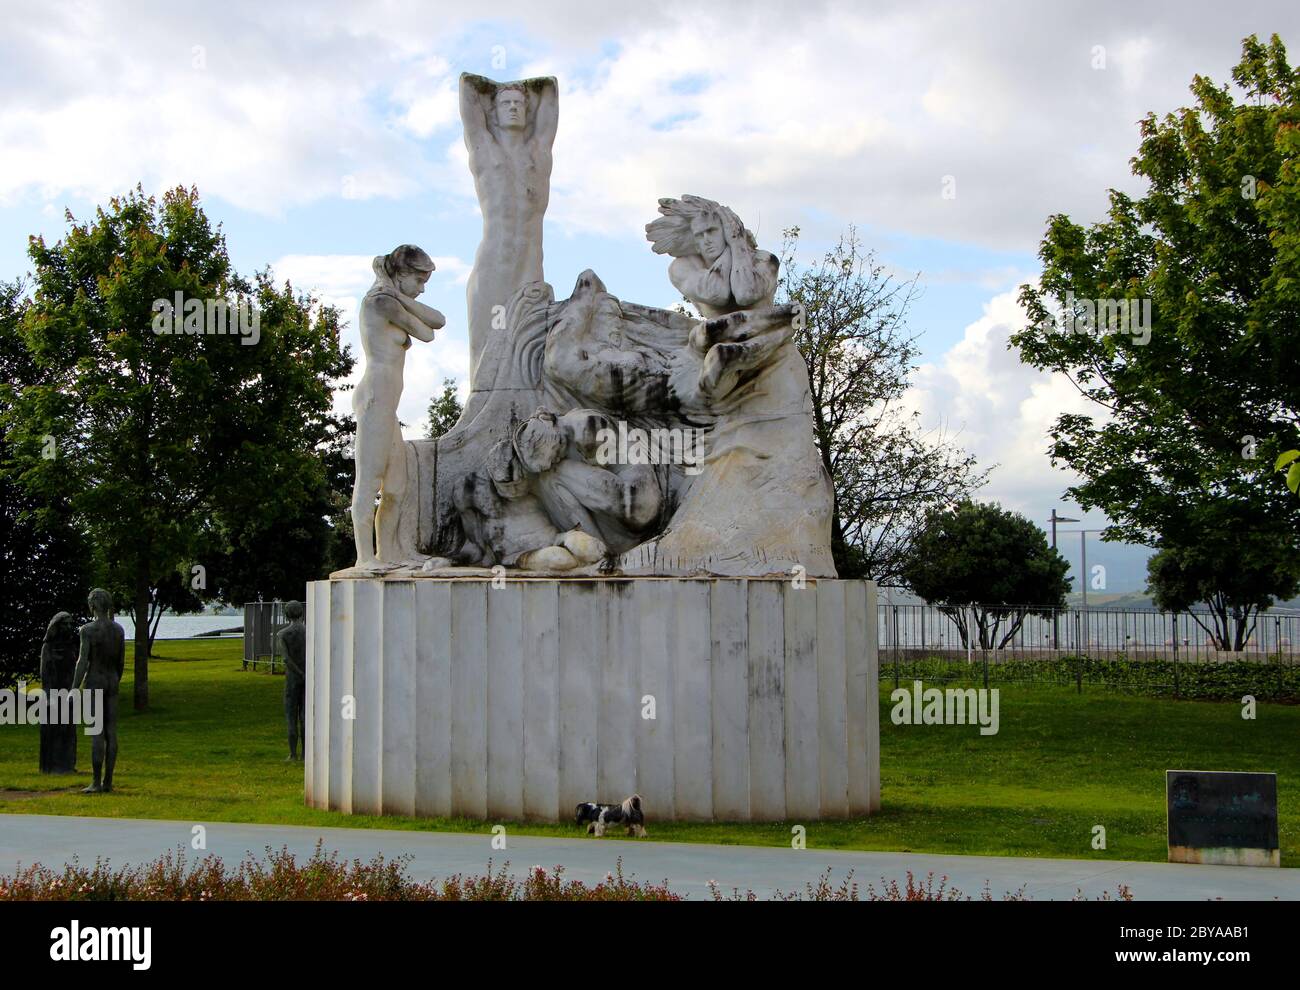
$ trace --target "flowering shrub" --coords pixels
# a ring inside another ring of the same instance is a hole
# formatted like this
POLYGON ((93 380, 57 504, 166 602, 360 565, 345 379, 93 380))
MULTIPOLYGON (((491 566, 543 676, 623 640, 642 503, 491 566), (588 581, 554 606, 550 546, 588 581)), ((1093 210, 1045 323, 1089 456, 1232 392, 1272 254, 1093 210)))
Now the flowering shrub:
MULTIPOLYGON (((636 882, 624 876, 621 857, 615 869, 594 886, 564 879, 562 867, 533 866, 522 879, 510 876, 507 863, 494 872, 491 861, 483 875, 456 874, 439 881, 419 882, 407 875, 408 856, 387 860, 380 853, 369 862, 340 860, 335 852, 325 853, 319 840, 311 858, 300 864, 288 849, 270 850, 262 860, 249 855, 232 871, 218 857, 210 855, 188 866, 183 848, 142 866, 111 869, 106 861, 97 859, 93 867, 81 866, 76 859, 58 871, 36 864, 0 878, 0 901, 682 901, 684 897, 669 890, 666 880, 658 884, 636 882)), ((816 883, 807 883, 803 892, 776 893, 777 900, 850 901, 970 900, 941 878, 935 890, 933 872, 922 885, 908 871, 905 889, 895 881, 883 881, 879 892, 870 884, 863 899, 851 872, 838 887, 831 886, 829 867, 816 883)), ((716 882, 708 881, 713 900, 757 901, 753 890, 724 896, 716 882)), ((1118 900, 1132 900, 1127 888, 1120 886, 1118 900)), ((1023 890, 1004 900, 1024 900, 1023 890)), ((982 900, 993 900, 986 886, 982 900)))
MULTIPOLYGON (((968 901, 972 899, 956 888, 948 886, 948 877, 939 877, 937 888, 934 872, 928 873, 924 883, 918 882, 910 869, 906 874, 906 885, 900 887, 898 881, 881 879, 881 889, 877 890, 873 884, 866 885, 865 897, 861 897, 858 884, 854 881, 852 869, 838 886, 833 887, 830 882, 830 871, 829 867, 815 883, 806 883, 803 892, 784 893, 778 890, 772 899, 790 901, 968 901)), ((742 895, 734 888, 731 896, 723 895, 715 881, 708 881, 714 901, 733 900, 753 901, 758 899, 751 890, 742 895)), ((1016 892, 1003 894, 1002 901, 1029 901, 1023 886, 1016 892)), ((1115 900, 1132 901, 1132 893, 1126 885, 1118 885, 1115 900)), ((995 901, 986 881, 980 901, 995 901)), ((1109 892, 1103 892, 1098 900, 1106 901, 1113 900, 1109 892)), ((1074 900, 1087 900, 1081 890, 1077 890, 1074 900)))
POLYGON ((98 858, 93 867, 83 866, 75 859, 58 871, 37 863, 0 878, 0 901, 339 901, 620 900, 674 901, 683 899, 662 885, 637 883, 623 876, 621 859, 615 872, 593 887, 564 879, 562 866, 550 871, 535 865, 522 880, 508 875, 508 863, 494 872, 490 860, 486 875, 457 875, 424 884, 411 878, 406 870, 410 857, 386 859, 380 854, 368 862, 340 860, 335 852, 325 853, 319 841, 311 858, 301 863, 286 847, 276 852, 268 847, 264 858, 249 856, 231 871, 219 857, 210 855, 190 865, 182 848, 146 865, 115 868, 98 858))

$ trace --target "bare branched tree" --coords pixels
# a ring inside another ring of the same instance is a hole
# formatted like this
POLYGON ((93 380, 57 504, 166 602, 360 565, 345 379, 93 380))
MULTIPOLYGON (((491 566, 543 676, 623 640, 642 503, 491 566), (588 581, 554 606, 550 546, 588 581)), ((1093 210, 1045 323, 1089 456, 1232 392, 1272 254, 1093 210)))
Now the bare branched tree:
POLYGON ((986 483, 988 471, 978 469, 974 457, 957 446, 942 429, 924 430, 918 413, 902 406, 917 356, 916 336, 906 329, 906 314, 917 293, 917 277, 902 282, 889 273, 871 252, 864 252, 852 226, 816 264, 801 268, 795 260, 800 228, 785 229, 778 301, 803 304, 806 320, 795 338, 807 364, 815 412, 816 442, 835 486, 836 509, 833 530, 833 553, 841 577, 869 577, 883 583, 894 583, 912 541, 929 508, 951 505, 986 483))

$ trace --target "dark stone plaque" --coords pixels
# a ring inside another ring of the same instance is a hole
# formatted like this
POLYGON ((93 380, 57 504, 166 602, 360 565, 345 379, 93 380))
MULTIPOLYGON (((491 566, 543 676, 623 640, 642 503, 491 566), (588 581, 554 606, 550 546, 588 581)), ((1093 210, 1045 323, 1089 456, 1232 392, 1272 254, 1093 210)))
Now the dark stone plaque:
POLYGON ((1277 808, 1277 777, 1273 773, 1193 771, 1169 770, 1166 777, 1169 860, 1173 862, 1207 863, 1237 865, 1280 865, 1277 808))

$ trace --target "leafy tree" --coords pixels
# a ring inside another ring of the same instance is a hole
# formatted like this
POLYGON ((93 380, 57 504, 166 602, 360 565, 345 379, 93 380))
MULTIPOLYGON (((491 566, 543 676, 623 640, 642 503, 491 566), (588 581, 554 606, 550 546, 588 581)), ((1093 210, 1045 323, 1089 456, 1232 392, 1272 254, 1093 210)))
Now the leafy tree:
POLYGON ((961 450, 940 431, 925 432, 917 414, 900 407, 915 365, 916 337, 906 331, 906 314, 915 294, 915 280, 897 283, 869 253, 864 254, 853 227, 813 266, 802 268, 795 261, 799 228, 785 230, 779 291, 781 300, 803 305, 805 319, 795 338, 808 368, 815 414, 815 439, 836 491, 831 548, 840 577, 867 577, 886 582, 898 577, 911 544, 930 509, 951 504, 984 484, 988 473, 977 469, 974 457, 961 450))
POLYGON ((1285 474, 1285 482, 1288 488, 1294 493, 1300 494, 1300 450, 1291 449, 1282 452, 1275 461, 1274 471, 1285 474))
POLYGON ((330 532, 330 537, 326 553, 326 573, 350 567, 355 563, 356 556, 351 513, 351 499, 355 473, 355 464, 352 454, 355 435, 355 419, 349 415, 339 418, 336 431, 323 452, 323 464, 327 480, 330 532))
MULTIPOLYGON (((352 553, 350 518, 352 462, 348 453, 356 429, 353 418, 331 415, 330 381, 321 365, 316 373, 276 383, 271 390, 281 399, 263 398, 267 444, 256 453, 259 483, 228 494, 217 503, 198 558, 206 564, 209 596, 234 604, 260 600, 305 599, 305 582, 322 578, 354 561, 336 562, 341 516, 347 520, 347 550, 352 553), (286 432, 281 419, 299 423, 297 437, 286 432), (265 499, 267 489, 276 492, 275 499, 265 499), (287 450, 278 445, 287 441, 296 445, 287 450), (282 399, 296 394, 296 402, 282 399)), ((326 337, 336 349, 339 331, 338 312, 328 306, 313 316, 312 299, 297 295, 289 285, 273 290, 270 273, 263 274, 263 320, 272 317, 305 348, 326 337)), ((335 369, 351 369, 352 359, 343 353, 335 369)))
MULTIPOLYGON (((38 674, 41 644, 49 620, 60 610, 76 616, 84 616, 89 585, 89 548, 70 516, 66 498, 59 498, 43 504, 31 496, 9 471, 0 470, 0 583, 5 589, 4 607, 0 611, 0 688, 12 687, 18 679, 38 674)), ((20 389, 36 382, 38 373, 17 331, 25 308, 21 283, 0 283, 0 424, 4 421, 20 389)), ((10 440, 7 428, 0 442, 0 465, 9 459, 10 440)), ((42 452, 58 457, 58 446, 42 444, 42 452)))
POLYGON ((204 605, 201 595, 207 583, 202 576, 193 572, 186 574, 176 571, 160 579, 151 589, 148 635, 148 644, 152 647, 162 615, 166 612, 181 614, 199 612, 204 605))
MULTIPOLYGON (((323 578, 331 571, 352 564, 352 560, 339 561, 336 545, 343 516, 348 519, 346 538, 351 548, 350 517, 342 510, 350 508, 351 474, 348 460, 346 500, 334 481, 343 452, 334 447, 320 451, 321 468, 295 485, 300 499, 282 500, 257 512, 225 511, 217 513, 217 525, 204 542, 210 547, 198 556, 207 563, 208 595, 233 604, 262 600, 304 600, 306 581, 323 578)), ((338 433, 340 439, 351 434, 338 433)))
MULTIPOLYGON (((159 202, 138 188, 81 224, 68 213, 69 231, 55 246, 33 237, 29 252, 36 269, 35 295, 22 320, 22 336, 42 379, 20 393, 9 417, 24 488, 46 504, 66 495, 76 520, 94 542, 97 572, 135 617, 135 707, 147 706, 150 608, 175 573, 186 574, 217 532, 238 543, 246 527, 268 531, 300 511, 313 513, 324 470, 318 448, 332 436, 332 383, 349 372, 352 359, 338 341, 337 313, 327 307, 312 315, 312 299, 274 286, 268 271, 247 282, 231 268, 223 233, 203 214, 196 190, 172 189, 159 202), (258 316, 257 334, 157 333, 160 301, 171 301, 179 291, 185 299, 216 300, 258 316), (57 470, 37 455, 37 441, 45 433, 56 437, 61 454, 57 470)), ((308 574, 322 559, 309 557, 299 563, 308 574)))
MULTIPOLYGON (((1172 549, 1160 568, 1192 559, 1199 543, 1205 560, 1216 558, 1219 535, 1203 523, 1210 518, 1236 519, 1235 538, 1253 544, 1256 533, 1295 550, 1300 501, 1288 496, 1271 471, 1277 453, 1292 443, 1300 416, 1300 78, 1277 35, 1266 45, 1251 35, 1232 74, 1238 93, 1198 75, 1190 86, 1196 104, 1160 118, 1151 113, 1141 123, 1141 140, 1132 171, 1147 181, 1146 193, 1136 199, 1112 189, 1108 218, 1086 228, 1061 215, 1052 216, 1039 253, 1044 268, 1039 287, 1024 286, 1020 295, 1033 323, 1011 338, 1024 361, 1066 375, 1097 407, 1097 413, 1060 415, 1052 429, 1051 458, 1066 464, 1084 479, 1066 493, 1084 508, 1101 508, 1112 522, 1104 537, 1172 549), (1088 320, 1098 300, 1150 301, 1150 323, 1141 331, 1109 332, 1100 319, 1088 320), (1056 321, 1053 304, 1084 322, 1056 321)), ((1222 586, 1196 596, 1240 601, 1230 566, 1207 573, 1222 586)), ((1279 571, 1272 595, 1285 595, 1288 579, 1279 571)))
POLYGON ((447 377, 443 382, 442 392, 431 399, 428 412, 427 439, 436 439, 449 431, 459 419, 462 412, 462 405, 458 398, 456 380, 447 377))
POLYGON ((953 507, 928 511, 923 528, 913 542, 901 573, 908 587, 949 616, 957 626, 963 646, 969 645, 967 628, 961 609, 972 604, 980 648, 986 649, 1003 648, 1020 629, 1026 616, 1064 608, 1070 583, 1066 576, 1070 564, 1050 545, 1043 530, 1022 515, 1003 509, 995 503, 976 503, 967 499, 953 507))
POLYGON ((1194 610, 1191 617, 1204 629, 1217 649, 1239 651, 1244 649, 1254 631, 1259 612, 1273 605, 1276 598, 1288 599, 1300 591, 1300 564, 1293 550, 1253 526, 1253 521, 1232 518, 1232 504, 1225 501, 1201 509, 1191 531, 1193 538, 1166 537, 1166 546, 1148 560, 1148 589, 1157 607, 1167 611, 1191 611, 1196 604, 1203 604, 1209 611, 1209 626, 1194 610))

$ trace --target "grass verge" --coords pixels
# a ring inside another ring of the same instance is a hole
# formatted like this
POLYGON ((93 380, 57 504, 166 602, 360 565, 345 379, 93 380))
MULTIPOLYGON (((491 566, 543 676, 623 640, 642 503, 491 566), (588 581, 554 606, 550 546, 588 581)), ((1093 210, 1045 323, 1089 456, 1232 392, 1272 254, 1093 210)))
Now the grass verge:
MULTIPOLYGON (((1260 702, 1256 720, 1244 720, 1238 703, 1171 700, 1042 684, 1001 686, 999 733, 980 737, 977 726, 894 726, 889 719, 889 682, 880 684, 883 812, 866 820, 759 824, 655 822, 653 807, 647 808, 652 840, 788 846, 793 824, 806 825, 808 847, 1162 862, 1165 858, 1165 769, 1254 770, 1278 773, 1282 864, 1300 867, 1300 707, 1260 702), (1106 850, 1091 848, 1096 825, 1105 827, 1106 850)), ((125 677, 116 791, 108 796, 79 794, 89 779, 89 738, 79 739, 79 775, 55 778, 38 773, 38 727, 0 725, 0 812, 467 832, 488 832, 491 824, 463 819, 410 819, 386 816, 352 816, 304 807, 301 765, 285 763, 281 678, 240 669, 240 641, 163 641, 150 665, 152 708, 142 715, 129 709, 130 660, 125 677)), ((575 825, 511 823, 511 834, 580 837, 575 825)))

